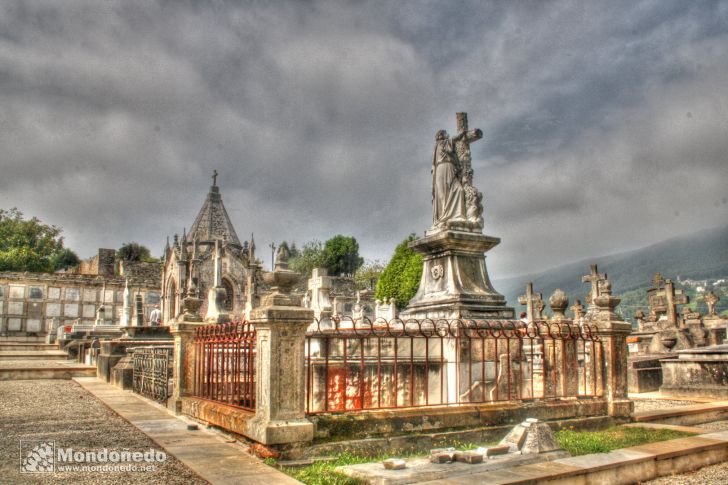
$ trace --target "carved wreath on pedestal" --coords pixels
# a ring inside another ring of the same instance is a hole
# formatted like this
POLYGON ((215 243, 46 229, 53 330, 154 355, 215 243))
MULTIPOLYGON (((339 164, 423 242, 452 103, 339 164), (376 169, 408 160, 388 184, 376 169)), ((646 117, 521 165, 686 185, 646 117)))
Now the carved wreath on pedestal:
POLYGON ((435 280, 439 279, 443 276, 444 272, 443 266, 440 264, 438 264, 431 267, 431 275, 435 280))

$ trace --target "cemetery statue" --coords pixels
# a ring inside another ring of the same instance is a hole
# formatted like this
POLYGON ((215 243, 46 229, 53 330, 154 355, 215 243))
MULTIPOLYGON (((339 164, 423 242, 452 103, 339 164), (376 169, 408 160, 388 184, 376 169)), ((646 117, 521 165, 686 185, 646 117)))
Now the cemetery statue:
POLYGON ((439 130, 436 135, 436 143, 433 156, 432 174, 433 180, 432 184, 433 210, 433 226, 440 228, 446 228, 448 222, 465 222, 467 216, 465 202, 465 193, 459 177, 459 164, 454 144, 463 137, 464 132, 450 139, 446 130, 439 130))
POLYGON ((290 252, 286 245, 280 245, 276 253, 275 264, 275 269, 288 269, 288 261, 290 257, 290 252))
POLYGON ((716 316, 716 304, 721 299, 710 290, 705 296, 705 302, 707 306, 708 310, 708 316, 716 316))
POLYGON ((467 219, 478 227, 482 229, 484 223, 482 215, 483 211, 482 200, 483 194, 472 185, 472 180, 473 172, 471 168, 463 173, 463 185, 465 193, 466 209, 466 213, 467 219))
POLYGON ((478 231, 483 229, 482 204, 482 193, 475 188, 472 183, 473 173, 471 162, 470 144, 482 138, 482 131, 478 129, 468 130, 466 113, 457 113, 457 124, 458 134, 451 138, 445 130, 439 130, 436 135, 436 144, 434 149, 432 167, 432 183, 433 229, 440 230, 454 228, 472 231, 478 231))

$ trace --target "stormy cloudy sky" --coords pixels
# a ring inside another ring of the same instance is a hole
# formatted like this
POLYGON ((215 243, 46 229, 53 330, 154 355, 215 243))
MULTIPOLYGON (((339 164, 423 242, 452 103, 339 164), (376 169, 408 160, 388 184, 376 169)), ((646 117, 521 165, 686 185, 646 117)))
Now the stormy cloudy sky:
POLYGON ((49 0, 0 3, 0 207, 14 207, 63 228, 68 246, 87 258, 99 247, 115 248, 127 241, 140 241, 159 256, 166 237, 190 226, 208 190, 212 170, 217 169, 224 201, 241 239, 253 232, 265 263, 269 241, 326 239, 337 233, 357 236, 364 257, 387 259, 395 245, 411 231, 420 234, 430 223, 430 163, 436 129, 454 131, 455 111, 468 111, 471 126, 483 129, 485 138, 473 146, 475 183, 485 194, 486 233, 503 239, 488 257, 492 276, 499 278, 543 269, 570 261, 629 249, 728 222, 728 1, 576 1, 186 2, 49 0))

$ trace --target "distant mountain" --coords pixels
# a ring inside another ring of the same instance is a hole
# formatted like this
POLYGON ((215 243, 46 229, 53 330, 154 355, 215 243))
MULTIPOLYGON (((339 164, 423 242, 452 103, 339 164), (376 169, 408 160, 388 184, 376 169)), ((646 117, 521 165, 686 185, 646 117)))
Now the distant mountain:
MULTIPOLYGON (((541 292, 546 302, 555 289, 560 288, 569 296, 571 305, 577 297, 584 303, 586 294, 589 290, 589 285, 581 282, 581 276, 589 273, 590 264, 598 263, 600 273, 606 272, 612 284, 613 293, 621 295, 643 288, 651 287, 654 274, 659 271, 664 277, 676 281, 678 276, 697 280, 728 277, 728 226, 701 231, 689 236, 672 238, 650 246, 632 251, 607 256, 603 256, 564 265, 544 272, 493 281, 494 287, 505 296, 509 304, 517 308, 517 313, 523 308, 518 304, 517 297, 524 294, 527 282, 533 282, 535 292, 541 292)), ((633 308, 622 308, 624 316, 632 316, 633 308)), ((720 306, 727 304, 721 300, 720 306)))

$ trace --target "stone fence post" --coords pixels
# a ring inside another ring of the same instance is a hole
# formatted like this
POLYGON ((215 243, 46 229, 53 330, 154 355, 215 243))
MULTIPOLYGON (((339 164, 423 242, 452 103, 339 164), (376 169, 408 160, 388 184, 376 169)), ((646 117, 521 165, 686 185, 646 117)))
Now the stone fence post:
POLYGON ((634 404, 628 397, 628 349, 626 340, 632 330, 631 324, 620 319, 614 311, 621 299, 611 295, 611 283, 605 278, 604 282, 599 288, 601 293, 592 299, 596 311, 590 323, 596 326, 598 335, 601 337, 603 349, 603 376, 604 394, 608 401, 608 412, 610 416, 621 417, 629 417, 633 410, 634 404))
POLYGON ((299 307, 283 306, 267 306, 253 310, 251 317, 257 334, 256 393, 256 416, 251 420, 249 428, 252 438, 266 445, 302 444, 313 440, 314 425, 305 418, 305 336, 306 330, 313 320, 314 311, 299 307))
POLYGON ((170 323, 170 334, 174 337, 173 374, 173 391, 166 406, 177 414, 181 414, 182 401, 183 397, 191 395, 195 362, 195 355, 194 338, 197 328, 205 325, 198 313, 201 303, 200 299, 190 295, 184 301, 185 313, 179 316, 178 320, 170 323))
POLYGON ((632 327, 629 322, 611 320, 597 322, 597 333, 601 338, 603 349, 603 362, 604 368, 603 372, 604 394, 609 404, 609 416, 629 417, 633 409, 633 403, 628 398, 627 376, 628 366, 627 362, 628 352, 626 338, 632 332, 632 327))
POLYGON ((271 286, 272 293, 264 297, 261 306, 251 312, 251 320, 257 333, 256 382, 256 415, 248 424, 249 437, 265 445, 273 445, 290 455, 292 451, 312 441, 315 427, 305 416, 305 333, 314 318, 314 310, 300 307, 290 293, 290 288, 301 276, 287 268, 287 254, 279 249, 275 271, 262 274, 264 281, 271 286))

